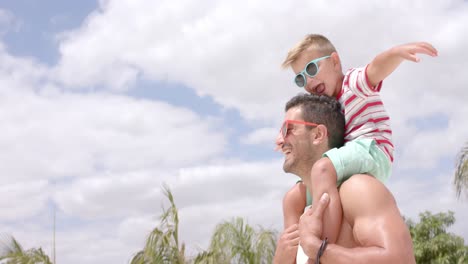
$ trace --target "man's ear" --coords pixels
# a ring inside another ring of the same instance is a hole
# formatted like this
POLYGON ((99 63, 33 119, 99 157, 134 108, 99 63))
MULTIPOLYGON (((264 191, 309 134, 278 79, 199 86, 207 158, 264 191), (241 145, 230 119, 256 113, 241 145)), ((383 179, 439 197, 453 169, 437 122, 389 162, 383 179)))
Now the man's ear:
POLYGON ((314 129, 316 130, 315 133, 311 133, 315 136, 313 136, 313 144, 320 144, 324 142, 328 141, 328 131, 325 125, 320 124, 314 129))

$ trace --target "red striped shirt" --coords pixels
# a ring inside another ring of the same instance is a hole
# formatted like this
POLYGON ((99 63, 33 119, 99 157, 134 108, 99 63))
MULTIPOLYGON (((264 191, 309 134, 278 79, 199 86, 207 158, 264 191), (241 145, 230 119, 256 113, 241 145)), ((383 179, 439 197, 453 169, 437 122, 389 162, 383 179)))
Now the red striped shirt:
POLYGON ((379 93, 382 85, 382 82, 375 87, 371 87, 367 78, 366 72, 366 68, 354 68, 347 71, 344 78, 342 89, 337 98, 341 104, 344 111, 346 124, 345 125, 345 141, 351 141, 360 138, 370 138, 375 140, 378 146, 387 156, 393 163, 393 154, 394 146, 392 142, 392 131, 390 125, 390 119, 385 109, 379 93))

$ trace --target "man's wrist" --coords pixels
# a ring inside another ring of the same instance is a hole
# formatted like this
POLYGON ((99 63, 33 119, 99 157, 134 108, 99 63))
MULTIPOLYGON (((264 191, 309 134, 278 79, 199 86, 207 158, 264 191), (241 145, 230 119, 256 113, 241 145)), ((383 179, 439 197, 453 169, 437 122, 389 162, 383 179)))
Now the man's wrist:
POLYGON ((317 253, 316 260, 315 264, 320 264, 320 258, 323 254, 324 253, 328 243, 328 239, 326 237, 321 243, 320 247, 317 253))
POLYGON ((307 240, 302 240, 300 243, 303 249, 305 254, 310 258, 314 260, 320 247, 322 243, 322 239, 321 241, 320 238, 313 236, 309 237, 308 236, 307 240))

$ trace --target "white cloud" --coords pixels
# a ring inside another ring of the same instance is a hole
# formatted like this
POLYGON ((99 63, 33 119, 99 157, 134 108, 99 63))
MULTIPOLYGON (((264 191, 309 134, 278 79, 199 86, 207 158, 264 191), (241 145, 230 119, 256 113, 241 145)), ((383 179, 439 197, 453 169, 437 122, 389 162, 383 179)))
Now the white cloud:
POLYGON ((138 172, 112 175, 111 173, 103 173, 98 176, 90 178, 79 178, 67 184, 57 185, 54 199, 62 210, 67 214, 81 218, 90 220, 95 219, 108 219, 144 213, 154 207, 154 202, 161 198, 160 187, 164 178, 158 173, 138 172))
POLYGON ((245 144, 253 145, 258 144, 263 144, 267 145, 268 144, 272 146, 273 149, 274 145, 274 140, 276 136, 277 136, 279 132, 279 128, 272 128, 269 127, 265 128, 261 128, 256 130, 249 134, 244 138, 242 139, 242 143, 245 144))
POLYGON ((176 185, 173 190, 176 197, 178 197, 178 201, 181 206, 188 206, 194 204, 217 203, 230 201, 247 197, 262 196, 269 192, 290 187, 287 183, 289 181, 293 183, 297 177, 291 175, 285 176, 282 170, 282 161, 274 160, 266 162, 248 162, 224 163, 206 166, 192 167, 180 170, 178 177, 173 180, 176 185))
MULTIPOLYGON (((269 3, 253 3, 224 1, 206 2, 197 7, 193 1, 176 2, 106 1, 100 9, 89 16, 81 28, 68 32, 60 41, 61 60, 55 70, 65 84, 82 86, 103 84, 110 89, 131 89, 131 84, 140 76, 151 79, 182 83, 196 90, 199 94, 211 96, 224 107, 236 107, 247 120, 264 120, 268 125, 276 124, 283 114, 282 108, 287 99, 300 91, 292 84, 290 71, 281 71, 278 66, 289 48, 305 34, 311 32, 320 32, 330 37, 340 52, 345 68, 364 64, 370 61, 376 54, 397 44, 421 40, 431 42, 439 51, 439 58, 423 56, 420 64, 405 62, 385 81, 382 96, 393 121, 394 135, 398 153, 402 155, 402 166, 409 167, 425 164, 423 160, 407 163, 408 157, 421 151, 421 146, 432 144, 430 163, 456 148, 457 142, 466 141, 466 125, 461 121, 468 109, 468 92, 465 88, 464 69, 468 67, 468 58, 464 50, 468 42, 468 37, 458 33, 468 31, 467 3, 460 1, 435 1, 404 3, 399 1, 375 2, 306 2, 273 6, 269 3), (436 111, 447 114, 452 122, 449 130, 418 137, 423 132, 405 129, 408 120, 415 117, 423 117, 436 111), (443 132, 452 143, 436 144, 443 132), (319 21, 322 23, 304 23, 304 21, 319 21), (430 20, 432 27, 422 22, 430 20), (122 16, 133 17, 123 21, 122 16), (452 111, 455 104, 458 111, 452 111)), ((249 135, 242 143, 270 144, 270 140, 260 138, 268 133, 263 129, 249 135)))
POLYGON ((211 120, 203 119, 188 110, 174 107, 166 103, 133 99, 125 97, 106 94, 93 94, 89 95, 69 94, 46 95, 29 93, 21 95, 21 99, 16 94, 3 96, 3 107, 9 111, 0 116, 1 123, 7 129, 0 137, 4 151, 4 162, 0 166, 4 172, 19 179, 31 177, 44 178, 83 176, 99 171, 117 172, 145 168, 162 168, 176 165, 191 164, 201 160, 208 159, 222 153, 225 142, 223 134, 209 131, 217 124, 211 120), (181 153, 180 148, 186 149, 181 153))
MULTIPOLYGON (((124 88, 140 74, 153 78, 185 83, 201 94, 208 94, 223 105, 237 107, 245 117, 270 119, 281 113, 278 109, 287 97, 296 91, 290 79, 292 73, 279 71, 279 65, 287 50, 307 32, 322 32, 329 35, 341 52, 346 65, 364 64, 379 52, 394 45, 415 40, 425 40, 433 42, 441 50, 441 56, 436 63, 415 66, 427 72, 440 72, 440 65, 449 62, 443 52, 449 49, 462 51, 467 38, 455 33, 461 44, 455 45, 448 41, 453 23, 462 33, 467 28, 466 4, 459 1, 433 1, 429 4, 416 3, 401 5, 398 1, 379 3, 336 1, 332 3, 318 3, 304 2, 273 7, 270 3, 254 3, 221 1, 203 3, 198 7, 191 1, 178 2, 108 1, 99 12, 94 12, 79 29, 69 32, 60 43, 62 57, 57 70, 63 82, 76 85, 108 84, 111 89, 124 88), (429 27, 419 22, 429 19, 434 26, 429 27), (347 32, 352 32, 354 41, 350 42, 347 32), (303 23, 312 20, 322 23, 303 23), (264 8, 266 4, 270 7, 267 13, 264 8), (373 23, 366 23, 362 18, 366 18, 373 23), (418 9, 409 13, 408 8, 418 9), (129 21, 121 17, 133 17, 129 21), (371 43, 368 36, 374 36, 371 43)), ((409 84, 413 87, 423 83, 424 75, 419 75, 409 84)), ((462 66, 453 73, 462 76, 462 66)), ((409 68, 409 72, 418 71, 409 68)))
POLYGON ((468 204, 464 201, 456 199, 455 193, 452 184, 452 172, 451 170, 435 177, 432 177, 428 180, 422 177, 418 177, 409 174, 403 175, 396 175, 390 180, 389 187, 395 197, 402 214, 416 222, 419 222, 419 214, 427 210, 434 213, 453 211, 455 213, 456 223, 448 230, 459 236, 462 236, 465 240, 465 245, 468 238, 468 230, 466 221, 464 221, 468 215, 468 204))
POLYGON ((12 221, 16 219, 31 217, 40 212, 45 207, 48 197, 48 189, 47 182, 43 180, 37 181, 18 182, 11 184, 2 184, 0 188, 0 208, 3 208, 0 212, 0 218, 4 221, 12 221))
POLYGON ((128 244, 115 234, 116 226, 110 223, 96 223, 91 226, 82 228, 70 229, 65 232, 58 232, 56 238, 57 262, 66 263, 128 263, 136 249, 133 245, 128 244))

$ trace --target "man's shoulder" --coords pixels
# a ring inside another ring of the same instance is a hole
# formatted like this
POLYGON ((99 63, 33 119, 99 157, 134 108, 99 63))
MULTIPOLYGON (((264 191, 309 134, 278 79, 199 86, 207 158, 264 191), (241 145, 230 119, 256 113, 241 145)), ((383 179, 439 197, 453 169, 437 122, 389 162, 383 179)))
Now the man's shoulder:
POLYGON ((285 194, 283 198, 283 206, 289 207, 300 208, 300 210, 303 210, 306 205, 306 186, 302 182, 298 182, 290 188, 285 194))
POLYGON ((362 216, 378 215, 389 207, 396 208, 395 200, 393 196, 386 186, 378 180, 372 176, 364 174, 358 174, 352 176, 341 185, 339 191, 343 209, 344 216, 350 220, 362 216))

